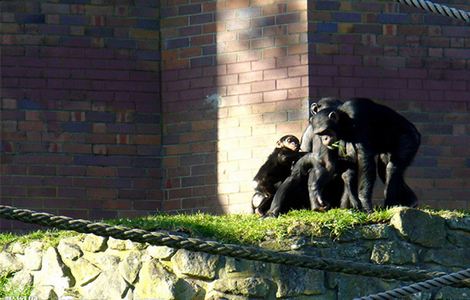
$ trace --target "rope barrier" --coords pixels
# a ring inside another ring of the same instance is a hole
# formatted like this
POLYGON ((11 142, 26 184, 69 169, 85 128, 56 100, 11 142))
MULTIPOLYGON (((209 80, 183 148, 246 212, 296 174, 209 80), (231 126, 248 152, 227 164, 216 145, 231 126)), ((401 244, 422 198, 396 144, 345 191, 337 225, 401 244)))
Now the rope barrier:
POLYGON ((356 298, 353 300, 386 300, 400 298, 420 292, 429 290, 440 287, 451 285, 462 281, 470 278, 470 267, 468 269, 446 275, 425 281, 398 288, 380 293, 367 296, 366 297, 356 298))
POLYGON ((463 21, 470 24, 470 12, 465 11, 460 9, 453 8, 440 4, 429 1, 421 0, 394 0, 400 3, 410 6, 419 8, 433 13, 442 15, 463 21))
MULTIPOLYGON (((8 219, 58 228, 64 230, 71 230, 83 233, 92 233, 100 236, 151 244, 151 245, 166 246, 174 248, 202 252, 270 263, 282 264, 312 269, 381 278, 415 282, 430 279, 448 274, 441 272, 415 269, 398 266, 388 266, 342 260, 317 257, 278 252, 260 248, 221 243, 213 241, 208 241, 196 238, 189 238, 160 231, 151 232, 140 229, 133 229, 120 226, 113 226, 103 223, 94 223, 90 221, 44 213, 8 206, 0 205, 0 217, 8 219)), ((462 283, 453 283, 453 287, 470 287, 469 281, 462 283)))

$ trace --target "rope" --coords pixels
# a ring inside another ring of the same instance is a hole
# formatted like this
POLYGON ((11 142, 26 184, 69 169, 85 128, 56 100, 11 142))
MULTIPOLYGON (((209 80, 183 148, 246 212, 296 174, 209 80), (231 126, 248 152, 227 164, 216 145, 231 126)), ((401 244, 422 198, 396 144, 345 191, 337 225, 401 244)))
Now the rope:
MULTIPOLYGON (((0 205, 0 217, 8 219, 58 228, 64 230, 71 230, 83 233, 92 233, 100 236, 151 244, 156 245, 201 252, 212 254, 265 262, 288 265, 331 272, 335 272, 406 281, 421 281, 445 275, 447 273, 394 266, 386 266, 342 260, 275 252, 267 249, 221 243, 194 238, 188 238, 159 231, 150 232, 142 229, 132 229, 120 226, 113 226, 103 223, 94 223, 90 221, 55 215, 7 206, 0 205)), ((451 284, 456 287, 470 287, 470 282, 451 284)))
POLYGON ((440 14, 449 17, 463 21, 470 24, 470 12, 465 11, 460 9, 453 8, 443 5, 431 2, 432 1, 418 0, 394 0, 402 4, 404 4, 422 9, 436 14, 440 14))
POLYGON ((420 292, 454 284, 470 278, 470 267, 468 269, 446 275, 425 281, 398 288, 384 292, 359 298, 355 298, 354 300, 386 300, 400 298, 420 292))

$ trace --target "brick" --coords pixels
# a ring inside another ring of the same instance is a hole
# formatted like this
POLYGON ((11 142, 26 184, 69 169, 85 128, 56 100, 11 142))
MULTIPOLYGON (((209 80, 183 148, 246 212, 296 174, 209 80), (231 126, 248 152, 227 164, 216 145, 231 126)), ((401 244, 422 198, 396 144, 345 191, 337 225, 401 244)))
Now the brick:
POLYGON ((279 89, 283 89, 296 88, 301 86, 301 79, 298 77, 294 77, 296 78, 280 79, 276 80, 276 88, 279 89))
POLYGON ((205 14, 191 15, 190 18, 190 23, 191 25, 200 24, 209 23, 214 21, 214 14, 210 13, 203 13, 205 14))
POLYGON ((275 18, 275 23, 277 24, 281 24, 296 23, 300 21, 300 14, 298 13, 287 13, 289 14, 284 14, 276 15, 275 18))
POLYGON ((287 98, 287 90, 275 90, 277 91, 264 92, 263 95, 263 101, 265 102, 269 102, 282 100, 286 100, 287 98))
POLYGON ((256 72, 240 73, 239 76, 239 81, 240 83, 244 83, 258 81, 263 79, 263 71, 254 71, 256 72))
POLYGON ((274 80, 269 80, 267 81, 263 81, 251 83, 251 92, 257 93, 255 92, 261 92, 265 91, 274 90, 276 87, 276 81, 274 80))

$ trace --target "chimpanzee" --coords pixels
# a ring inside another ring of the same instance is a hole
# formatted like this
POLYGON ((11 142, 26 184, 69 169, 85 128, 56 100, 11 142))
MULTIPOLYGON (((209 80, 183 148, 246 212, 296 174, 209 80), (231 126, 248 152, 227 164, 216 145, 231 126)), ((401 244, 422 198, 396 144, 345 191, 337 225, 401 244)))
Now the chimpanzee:
POLYGON ((312 152, 305 155, 296 162, 292 170, 292 174, 280 185, 273 199, 271 206, 265 216, 275 217, 282 213, 294 208, 309 208, 316 211, 323 211, 333 207, 352 208, 359 208, 359 201, 357 197, 356 166, 356 160, 357 156, 353 144, 349 143, 341 142, 329 147, 322 144, 319 136, 314 136, 312 152))
POLYGON ((310 112, 312 116, 309 119, 309 124, 303 132, 301 140, 300 151, 305 152, 312 152, 314 135, 312 122, 311 121, 312 117, 319 111, 326 108, 331 108, 340 106, 343 102, 337 98, 329 97, 325 97, 316 102, 312 103, 310 107, 310 112))
POLYGON ((274 195, 277 189, 280 185, 291 173, 292 166, 304 153, 299 153, 300 143, 298 138, 292 135, 285 135, 276 142, 276 147, 268 157, 265 163, 261 167, 254 178, 255 192, 252 198, 252 207, 254 212, 260 215, 264 215, 270 206, 274 195))
POLYGON ((385 206, 401 205, 415 206, 417 199, 413 191, 405 184, 403 176, 406 169, 412 162, 420 145, 420 135, 414 125, 392 109, 366 98, 352 98, 336 108, 329 108, 318 112, 312 122, 315 134, 320 135, 323 145, 332 146, 338 139, 353 144, 357 152, 359 189, 358 194, 361 208, 366 211, 372 211, 372 192, 376 177, 376 168, 375 157, 379 154, 379 173, 385 184, 385 206))

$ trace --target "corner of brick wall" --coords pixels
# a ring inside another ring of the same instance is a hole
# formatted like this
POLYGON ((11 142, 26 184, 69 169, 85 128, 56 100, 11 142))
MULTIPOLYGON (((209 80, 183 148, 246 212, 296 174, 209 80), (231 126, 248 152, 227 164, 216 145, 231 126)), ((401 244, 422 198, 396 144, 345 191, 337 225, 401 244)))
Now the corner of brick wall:
POLYGON ((307 15, 305 1, 259 1, 254 3, 247 1, 207 1, 192 4, 185 1, 177 4, 167 5, 162 9, 163 78, 162 95, 165 120, 163 141, 165 152, 163 161, 166 168, 164 208, 179 210, 203 210, 223 212, 248 212, 250 208, 252 178, 281 135, 288 133, 300 135, 306 122, 305 105, 308 94, 307 15))

